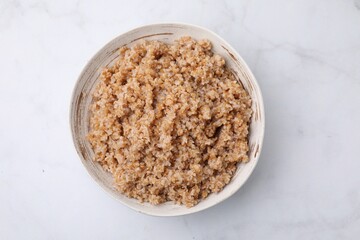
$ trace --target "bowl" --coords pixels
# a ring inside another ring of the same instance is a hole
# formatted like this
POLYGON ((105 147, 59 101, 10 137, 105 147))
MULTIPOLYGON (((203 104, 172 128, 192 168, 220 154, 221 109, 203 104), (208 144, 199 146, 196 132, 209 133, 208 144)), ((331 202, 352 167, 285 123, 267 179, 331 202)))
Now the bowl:
POLYGON ((175 216, 193 213, 206 209, 219 203, 231 196, 245 183, 253 171, 258 161, 262 147, 265 123, 263 102, 260 89, 251 71, 244 61, 234 49, 224 40, 213 32, 201 27, 187 24, 170 23, 168 24, 156 24, 143 26, 122 34, 111 41, 107 44, 91 58, 81 73, 78 79, 72 95, 70 115, 70 122, 72 135, 75 147, 80 158, 83 164, 90 175, 104 190, 125 205, 139 212, 151 215, 160 216, 175 216), (249 163, 240 163, 237 170, 229 184, 220 192, 211 194, 206 198, 193 207, 189 208, 169 202, 155 206, 148 203, 140 203, 138 200, 129 198, 117 191, 114 186, 112 175, 104 170, 99 164, 93 161, 93 152, 89 143, 86 138, 89 130, 89 116, 90 118, 89 106, 92 101, 92 93, 98 81, 102 68, 114 63, 119 55, 118 49, 123 46, 131 46, 142 40, 159 40, 168 43, 170 43, 184 35, 188 35, 196 39, 207 39, 211 41, 214 52, 224 57, 228 68, 232 70, 238 80, 248 92, 252 99, 252 106, 253 114, 251 120, 249 132, 249 163))

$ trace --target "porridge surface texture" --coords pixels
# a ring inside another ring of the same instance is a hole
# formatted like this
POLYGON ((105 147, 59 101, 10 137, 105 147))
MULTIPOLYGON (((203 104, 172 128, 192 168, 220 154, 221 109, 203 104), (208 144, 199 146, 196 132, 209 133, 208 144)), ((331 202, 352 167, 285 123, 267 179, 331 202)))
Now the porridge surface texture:
POLYGON ((251 99, 249 95, 237 81, 225 64, 225 60, 211 51, 211 43, 207 40, 196 41, 190 37, 182 37, 171 44, 155 41, 145 41, 130 48, 122 46, 119 58, 113 66, 103 69, 100 80, 93 95, 93 102, 91 106, 90 129, 88 137, 94 152, 94 160, 113 175, 116 188, 126 196, 154 204, 171 201, 191 207, 195 205, 210 194, 219 192, 229 183, 237 168, 238 163, 248 161, 248 131, 251 114, 251 99))

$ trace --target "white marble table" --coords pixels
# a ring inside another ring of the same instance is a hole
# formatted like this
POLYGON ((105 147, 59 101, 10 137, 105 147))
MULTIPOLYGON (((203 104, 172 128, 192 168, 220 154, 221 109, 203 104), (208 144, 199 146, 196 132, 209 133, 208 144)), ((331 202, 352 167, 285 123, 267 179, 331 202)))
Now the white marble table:
POLYGON ((0 0, 0 7, 0 193, 0 239, 237 239, 359 239, 360 234, 360 0, 309 0, 183 1, 110 1, 90 1, 0 0), (266 111, 266 133, 263 151, 258 166, 245 186, 231 198, 217 206, 199 213, 183 217, 163 218, 146 216, 128 209, 103 192, 88 175, 80 162, 72 144, 68 120, 70 96, 76 79, 88 59, 104 44, 121 33, 143 24, 171 21, 188 22, 206 27, 218 33, 232 44, 249 64, 262 88, 266 111))

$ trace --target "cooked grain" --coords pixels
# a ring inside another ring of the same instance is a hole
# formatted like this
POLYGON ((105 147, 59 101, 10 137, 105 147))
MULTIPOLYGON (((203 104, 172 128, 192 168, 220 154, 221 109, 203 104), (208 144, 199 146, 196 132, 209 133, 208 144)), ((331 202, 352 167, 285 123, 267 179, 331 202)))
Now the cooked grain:
POLYGON ((225 64, 225 60, 211 51, 211 43, 206 40, 197 41, 189 37, 182 37, 172 45, 157 41, 145 41, 130 48, 125 47, 121 48, 119 58, 113 66, 105 68, 102 72, 101 79, 95 90, 91 107, 90 131, 88 137, 95 154, 95 160, 113 175, 115 185, 119 191, 129 197, 155 204, 171 201, 191 207, 210 194, 219 192, 229 183, 237 168, 238 163, 248 161, 248 131, 251 114, 251 100, 248 94, 236 80, 225 64))

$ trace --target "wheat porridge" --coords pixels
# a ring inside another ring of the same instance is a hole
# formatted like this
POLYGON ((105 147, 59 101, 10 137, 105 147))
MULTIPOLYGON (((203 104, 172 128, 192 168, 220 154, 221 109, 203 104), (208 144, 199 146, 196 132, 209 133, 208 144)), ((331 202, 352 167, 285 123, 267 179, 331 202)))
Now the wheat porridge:
POLYGON ((197 41, 189 37, 183 37, 171 44, 155 41, 145 41, 130 48, 125 47, 121 48, 119 58, 113 66, 103 69, 99 82, 93 95, 93 102, 91 106, 90 130, 88 137, 95 155, 95 161, 112 174, 116 188, 126 196, 154 204, 158 204, 171 201, 191 207, 195 205, 210 194, 219 192, 229 183, 237 168, 238 163, 248 161, 248 132, 251 115, 251 98, 227 67, 223 58, 212 52, 210 42, 206 40, 197 41))

